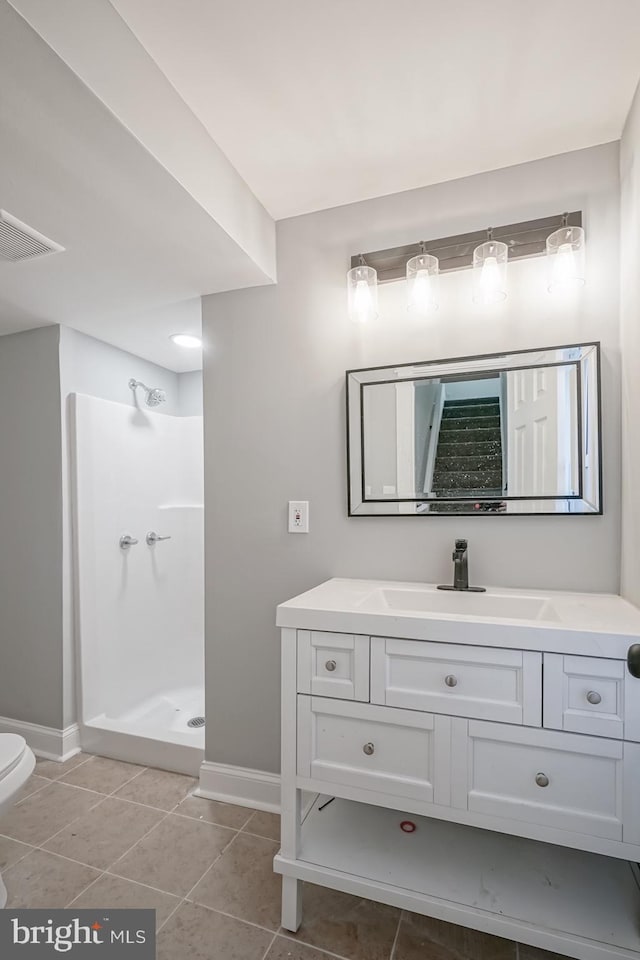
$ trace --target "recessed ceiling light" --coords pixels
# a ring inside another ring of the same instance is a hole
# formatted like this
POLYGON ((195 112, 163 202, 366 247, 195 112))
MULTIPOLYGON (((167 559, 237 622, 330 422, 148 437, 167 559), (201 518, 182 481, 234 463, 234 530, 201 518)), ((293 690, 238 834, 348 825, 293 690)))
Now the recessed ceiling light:
POLYGON ((169 338, 177 345, 184 348, 197 349, 202 347, 202 341, 200 337, 188 334, 174 334, 169 338))

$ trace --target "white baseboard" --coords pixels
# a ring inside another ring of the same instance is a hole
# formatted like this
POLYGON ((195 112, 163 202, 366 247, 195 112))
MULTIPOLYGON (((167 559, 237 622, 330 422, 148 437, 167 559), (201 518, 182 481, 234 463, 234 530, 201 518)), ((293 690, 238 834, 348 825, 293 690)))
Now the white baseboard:
POLYGON ((64 761, 80 752, 80 732, 77 724, 73 724, 63 729, 58 729, 16 720, 10 718, 0 717, 0 733, 10 733, 17 734, 23 737, 36 756, 57 761, 64 761))
POLYGON ((280 813, 280 776, 275 774, 207 761, 203 761, 200 768, 200 778, 199 787, 195 792, 197 796, 274 813, 280 813))

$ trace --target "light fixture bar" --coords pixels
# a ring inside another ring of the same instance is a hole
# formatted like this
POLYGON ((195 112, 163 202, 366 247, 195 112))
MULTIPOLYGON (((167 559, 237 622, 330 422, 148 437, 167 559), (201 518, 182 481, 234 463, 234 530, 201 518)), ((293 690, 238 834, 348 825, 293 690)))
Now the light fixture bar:
MULTIPOLYGON (((476 247, 487 239, 487 229, 429 241, 424 241, 388 249, 359 254, 351 258, 351 268, 364 264, 376 270, 379 284, 405 278, 407 261, 421 253, 426 253, 439 258, 439 273, 468 268, 473 265, 473 254, 476 247)), ((563 223, 564 212, 553 216, 492 228, 492 239, 507 244, 509 261, 527 257, 535 257, 545 254, 547 237, 563 223)), ((582 211, 567 214, 566 226, 582 227, 582 211)))

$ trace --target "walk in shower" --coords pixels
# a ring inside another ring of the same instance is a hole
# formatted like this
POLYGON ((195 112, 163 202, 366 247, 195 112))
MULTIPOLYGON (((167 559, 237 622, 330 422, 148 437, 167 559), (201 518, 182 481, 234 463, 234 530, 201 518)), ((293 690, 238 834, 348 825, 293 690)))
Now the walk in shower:
POLYGON ((133 380, 129 386, 144 388, 135 407, 78 394, 71 397, 73 426, 76 630, 79 672, 78 692, 83 750, 196 775, 204 749, 204 638, 203 479, 202 416, 168 416, 150 409, 164 403, 164 393, 133 380))

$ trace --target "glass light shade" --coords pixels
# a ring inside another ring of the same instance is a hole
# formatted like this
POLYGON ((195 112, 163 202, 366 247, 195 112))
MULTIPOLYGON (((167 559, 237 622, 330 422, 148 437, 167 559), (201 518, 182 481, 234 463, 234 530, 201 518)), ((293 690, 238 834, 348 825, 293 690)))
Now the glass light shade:
POLYGON ((348 297, 348 307, 349 315, 352 321, 361 324, 377 318, 378 308, 377 272, 374 268, 361 264, 348 271, 347 275, 348 297))
POLYGON ((548 237, 546 243, 546 249, 549 273, 548 278, 548 290, 552 292, 583 285, 585 281, 585 236, 584 231, 581 227, 571 226, 563 226, 548 237))
POLYGON ((475 248, 473 255, 473 301, 479 304, 487 305, 504 300, 507 296, 506 276, 508 257, 508 248, 506 244, 500 241, 488 240, 475 248))
POLYGON ((437 257, 424 253, 407 260, 406 271, 408 302, 408 311, 424 317, 438 309, 439 262, 437 257))

